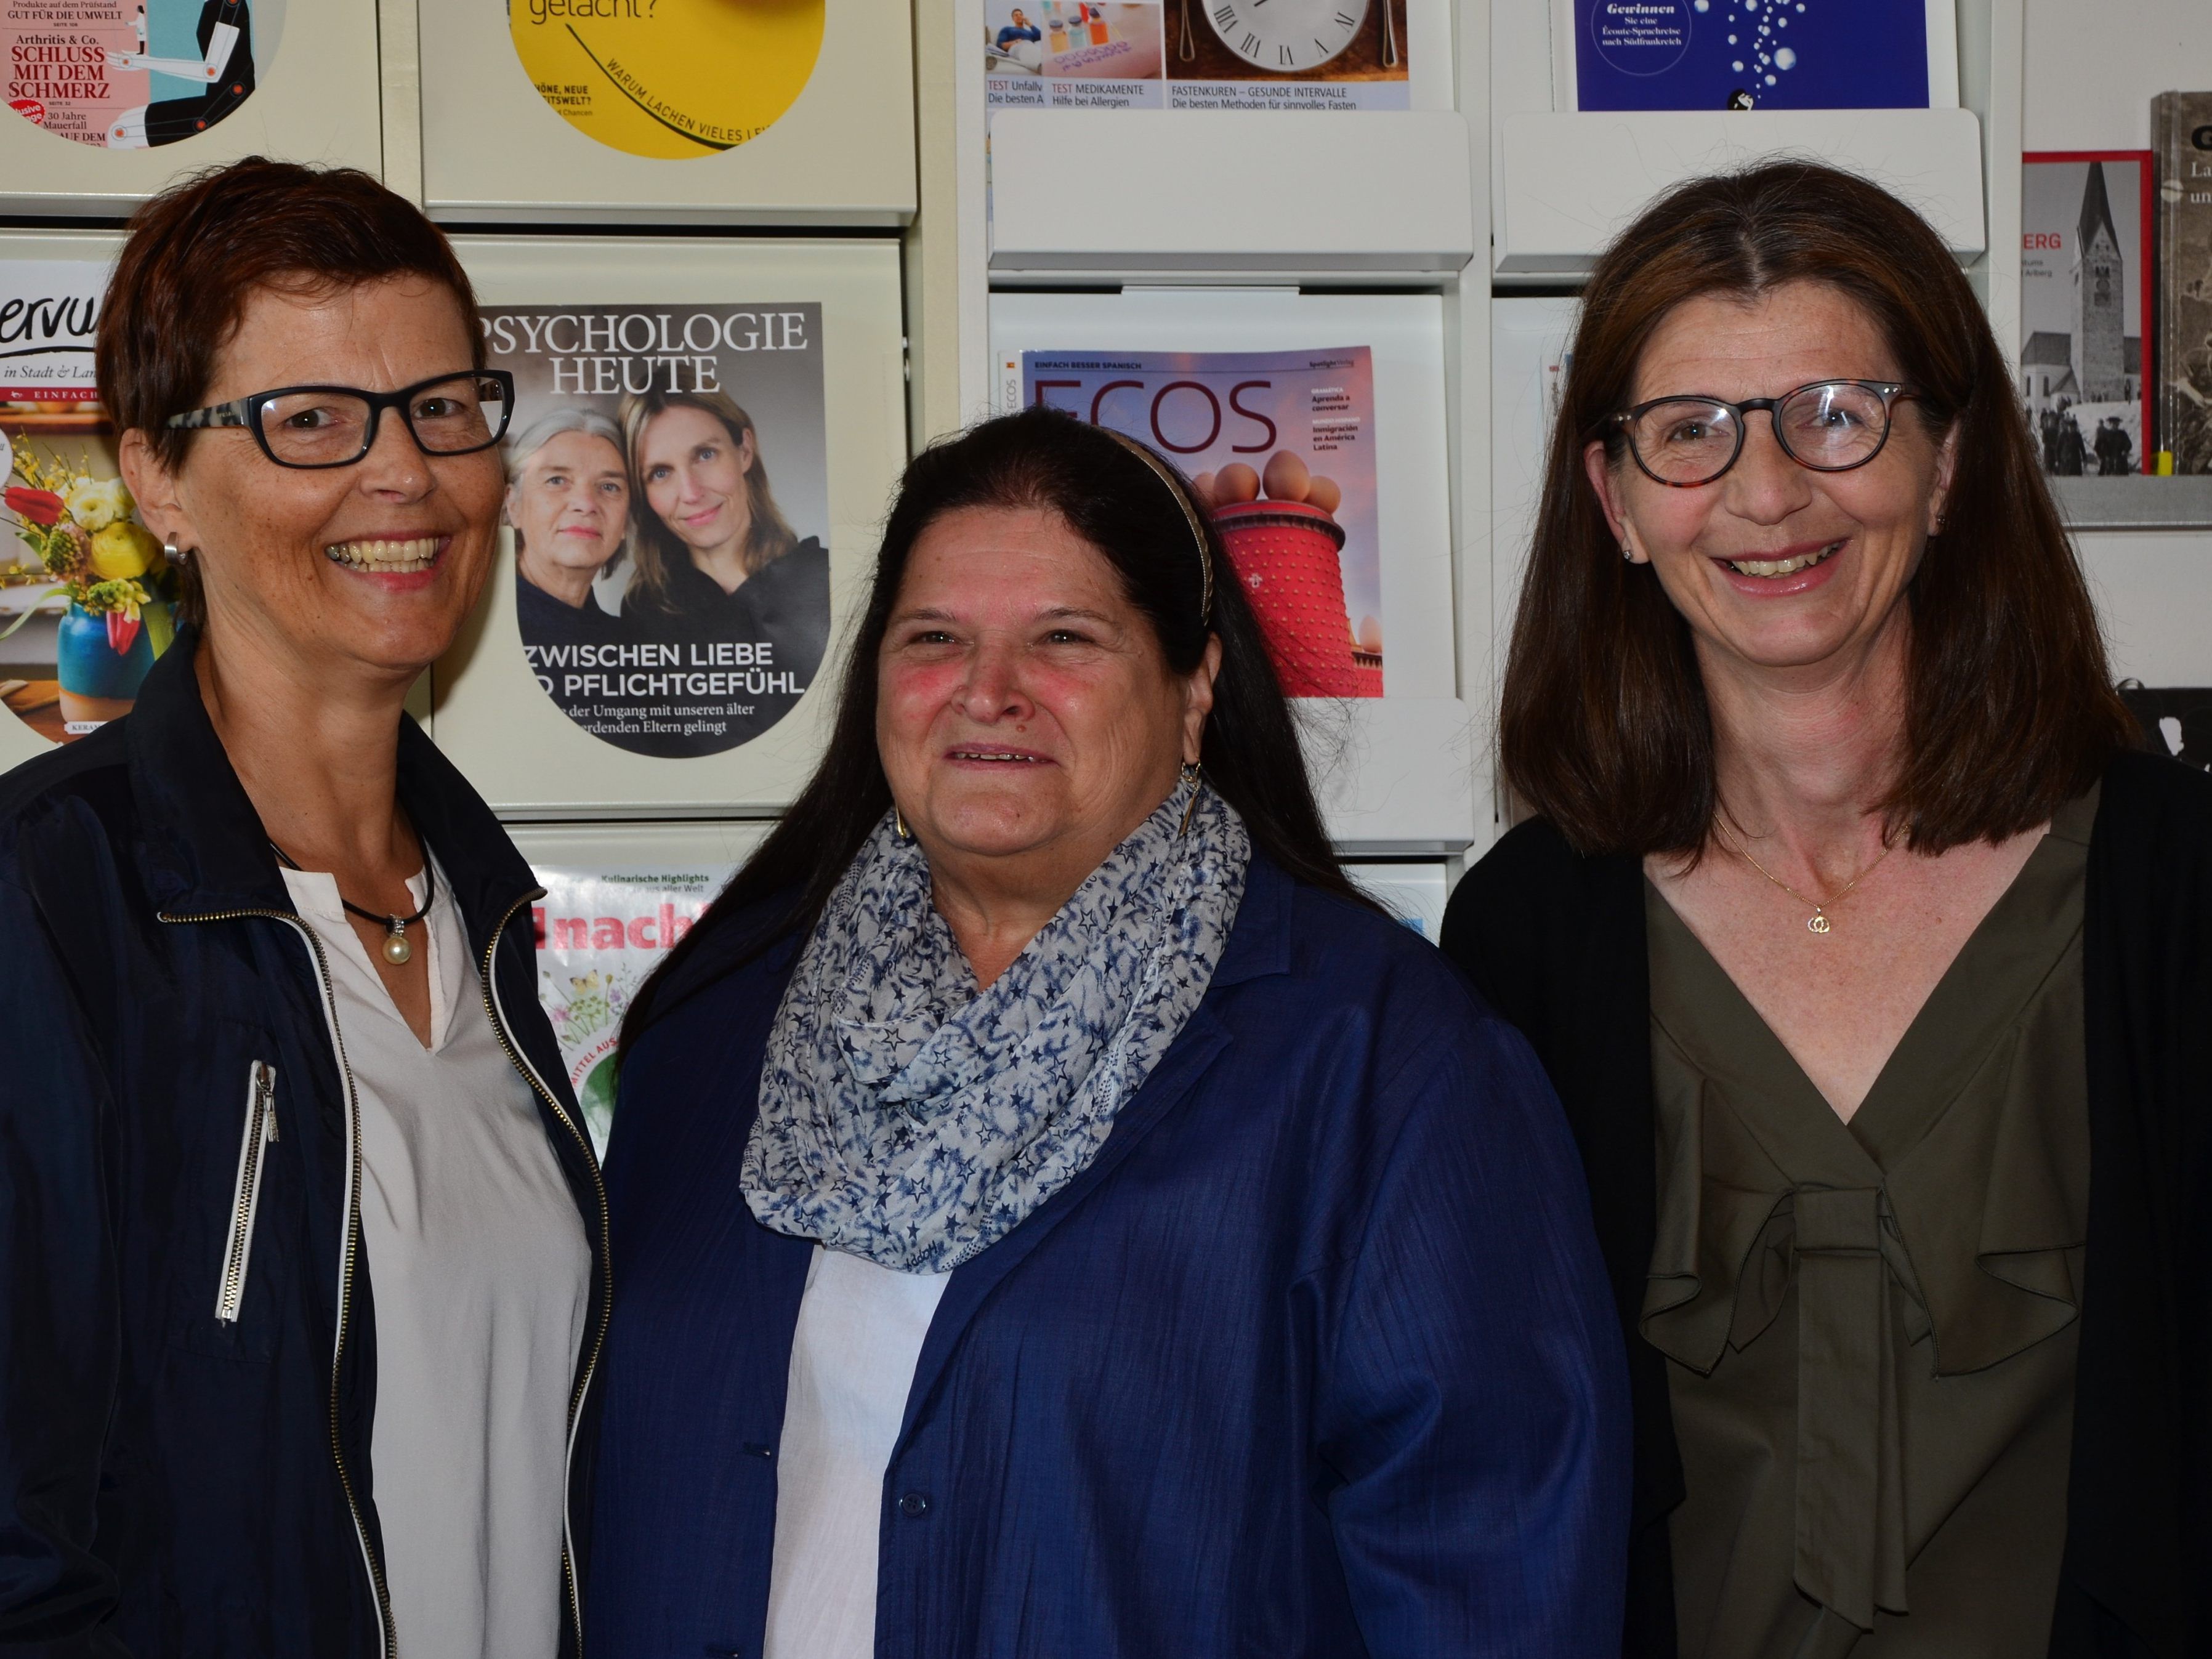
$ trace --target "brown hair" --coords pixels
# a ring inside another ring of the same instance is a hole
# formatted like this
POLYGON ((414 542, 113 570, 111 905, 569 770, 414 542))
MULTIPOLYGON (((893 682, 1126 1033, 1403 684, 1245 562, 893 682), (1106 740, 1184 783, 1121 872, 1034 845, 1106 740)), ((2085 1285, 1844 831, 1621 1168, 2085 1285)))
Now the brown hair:
POLYGON ((1886 808, 1892 830, 1923 853, 2025 832, 2090 785, 2135 729, 2112 685, 2092 600, 2045 483, 2002 353, 1965 276, 1937 236, 1911 209, 1867 180, 1811 163, 1783 163, 1686 182, 1652 204, 1601 257, 1583 297, 1503 687, 1499 759, 1510 785, 1585 854, 1701 852, 1717 810, 1713 731, 1690 631, 1649 566, 1625 562, 1583 466, 1585 446, 1601 440, 1618 463, 1625 440, 1608 417, 1627 404, 1641 352, 1664 317, 1686 299, 1714 294, 1753 297, 1794 281, 1822 282, 1855 300, 1882 331, 1918 398, 1907 403, 1938 436, 1956 423, 1957 448, 1942 535, 1931 540, 1905 594, 1912 624, 1905 692, 1905 750, 1886 808))
MULTIPOLYGON (((197 432, 167 428, 168 418, 204 404, 218 356, 235 331, 250 295, 263 289, 316 294, 409 274, 446 286, 460 307, 477 368, 483 364, 483 331, 472 287, 444 235, 420 210, 364 172, 350 168, 317 168, 253 156, 189 177, 143 204, 134 215, 101 307, 94 340, 97 395, 118 431, 137 429, 165 466, 180 465, 197 432)), ((195 624, 204 619, 197 567, 183 565, 185 617, 195 624)))
POLYGON ((672 408, 692 408, 711 416, 725 428, 733 445, 741 445, 747 434, 755 434, 755 461, 744 477, 750 514, 744 560, 748 576, 794 550, 799 540, 775 502, 766 475, 756 427, 749 415, 725 392, 671 392, 656 390, 624 398, 621 410, 633 489, 635 570, 625 594, 625 605, 635 593, 640 605, 665 611, 672 608, 666 592, 670 561, 688 562, 691 552, 652 509, 643 474, 641 451, 644 428, 651 420, 672 408))

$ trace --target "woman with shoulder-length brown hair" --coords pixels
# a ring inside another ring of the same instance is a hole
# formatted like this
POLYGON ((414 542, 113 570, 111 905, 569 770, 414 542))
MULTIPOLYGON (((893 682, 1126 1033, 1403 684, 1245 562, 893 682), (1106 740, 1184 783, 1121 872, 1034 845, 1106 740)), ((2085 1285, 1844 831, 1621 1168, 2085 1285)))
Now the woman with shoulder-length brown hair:
POLYGON ((647 632, 769 644, 773 668, 792 670, 803 685, 818 666, 827 641, 830 615, 828 552, 818 538, 798 537, 774 501, 752 417, 725 392, 654 392, 626 398, 621 411, 635 499, 641 503, 635 572, 623 600, 623 616, 647 632))
POLYGON ((2040 477, 2002 354, 1964 276, 1921 218, 1874 185, 1821 167, 1795 163, 1690 182, 1650 207, 1601 259, 1585 296, 1503 692, 1502 769, 1535 816, 1503 839, 1454 895, 1443 942, 1542 1055, 1577 1129, 1631 1353, 1637 1444, 1626 1654, 1711 1657, 2199 1654, 2212 1642, 2204 1561, 2212 1559, 2212 1103, 2197 1057, 2212 1004, 2212 782, 2133 749, 2085 583, 2040 477))

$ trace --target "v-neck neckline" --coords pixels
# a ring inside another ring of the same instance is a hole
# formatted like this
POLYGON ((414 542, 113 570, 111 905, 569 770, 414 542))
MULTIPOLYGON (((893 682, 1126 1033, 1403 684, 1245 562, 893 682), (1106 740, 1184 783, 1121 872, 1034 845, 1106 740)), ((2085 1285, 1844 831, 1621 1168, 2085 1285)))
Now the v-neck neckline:
MULTIPOLYGON (((1728 1069, 1758 1077, 1763 1092, 1781 1094, 1793 1113, 1830 1127, 1815 1132, 1835 1152, 1849 1149, 1879 1175, 1891 1170, 1918 1145, 1938 1115, 1929 1106, 1957 1097, 1988 1049, 1981 1037, 2008 1025, 2061 960, 2080 924, 2058 939, 2048 924, 2032 930, 2040 942, 2030 958, 2013 960, 2007 944, 2021 912, 2039 905, 2045 925, 2071 885, 2086 848, 2098 793, 2094 789, 2055 812, 2049 830, 1953 957, 1909 1022, 1849 1120, 1844 1118, 1689 924, 1645 877, 1646 915, 1653 945, 1670 957, 1669 966, 1692 976, 1686 991, 1704 1009, 1707 1041, 1692 1043, 1688 1033, 1667 1033, 1684 1050, 1709 1055, 1717 1036, 1723 1056, 1742 1043, 1750 1063, 1728 1069), (1991 987, 1999 988, 2002 1013, 1991 1012, 1991 987)), ((1654 1018, 1667 1025, 1655 994, 1654 1018)))

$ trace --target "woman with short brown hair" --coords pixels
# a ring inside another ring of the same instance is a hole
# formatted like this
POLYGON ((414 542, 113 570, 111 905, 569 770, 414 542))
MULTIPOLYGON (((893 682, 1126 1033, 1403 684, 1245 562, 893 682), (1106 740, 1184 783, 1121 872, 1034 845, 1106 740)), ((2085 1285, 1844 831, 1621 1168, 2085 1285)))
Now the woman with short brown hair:
POLYGON ((438 228, 368 175, 249 158, 155 197, 135 217, 101 308, 95 372, 138 511, 188 573, 191 617, 124 720, 0 779, 0 1650, 60 1655, 280 1654, 323 1659, 535 1659, 575 1651, 582 1612, 568 1530, 568 1456, 609 1304, 599 1173, 536 989, 530 872, 484 804, 404 712, 410 686, 448 648, 496 553, 509 380, 485 368, 471 285, 438 228))
POLYGON ((1626 1653, 1741 1658, 2197 1652, 2212 1636, 2202 1563, 2210 1558, 2212 1113, 2197 1061, 2212 994, 2212 784, 2134 750, 2083 579, 2043 483, 2001 351, 1963 275, 1924 222, 1878 187, 1828 168, 1795 163, 1690 182, 1650 208, 1601 259, 1585 296, 1503 692, 1502 770, 1535 817, 1502 840, 1454 895, 1443 943, 1540 1050, 1576 1126, 1630 1350, 1638 1437, 1626 1653))

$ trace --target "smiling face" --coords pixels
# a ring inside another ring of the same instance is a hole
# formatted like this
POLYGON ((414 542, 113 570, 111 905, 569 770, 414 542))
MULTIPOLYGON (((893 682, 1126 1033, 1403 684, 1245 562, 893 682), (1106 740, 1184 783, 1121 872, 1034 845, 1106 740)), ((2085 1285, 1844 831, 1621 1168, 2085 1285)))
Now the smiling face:
MULTIPOLYGON (((1585 467, 1616 537, 1653 570, 1693 632, 1704 661, 1756 672, 1808 668, 1865 652, 1901 612, 1900 601, 1942 512, 1956 439, 1931 434, 1915 402, 1898 402, 1888 442, 1871 462, 1847 472, 1821 473, 1800 465, 1781 450, 1765 412, 1747 415, 1742 453, 1723 477, 1695 488, 1671 488, 1646 477, 1626 453, 1611 462, 1601 443, 1585 448, 1585 467)), ((1892 348, 1859 303, 1827 284, 1797 281, 1754 298, 1698 296, 1668 313, 1644 348, 1627 403, 1695 392, 1739 403, 1835 378, 1894 382, 1904 378, 1892 348)))
POLYGON ((582 430, 555 434, 526 460, 507 497, 507 514, 520 537, 520 559, 526 574, 542 586, 536 572, 542 566, 596 573, 618 550, 628 519, 629 489, 621 451, 604 438, 582 430))
POLYGON ((638 470, 650 507, 681 542, 702 553, 726 547, 744 537, 751 524, 750 501, 745 481, 756 461, 756 447, 751 432, 735 441, 720 419, 703 410, 679 404, 663 410, 647 422, 638 437, 638 470))
POLYGON ((1129 600, 1112 565, 1056 514, 1041 509, 964 508, 940 515, 915 540, 879 653, 876 738, 893 795, 933 866, 992 866, 1004 884, 1070 892, 1173 791, 1182 763, 1197 757, 1219 647, 1188 676, 1169 667, 1151 623, 1129 600))
MULTIPOLYGON (((371 453, 352 466, 307 471, 276 466, 242 428, 198 431, 179 468, 163 468, 138 433, 125 434, 120 459, 149 528, 189 551, 201 567, 210 646, 289 656, 310 679, 346 666, 378 678, 412 677, 443 653, 483 586, 495 545, 503 476, 495 449, 454 456, 425 456, 394 411, 385 411, 371 453)), ((442 284, 404 276, 326 293, 294 295, 261 289, 247 296, 234 334, 218 355, 204 402, 212 405, 281 386, 321 383, 387 392, 472 366, 471 342, 458 301, 442 284)))

